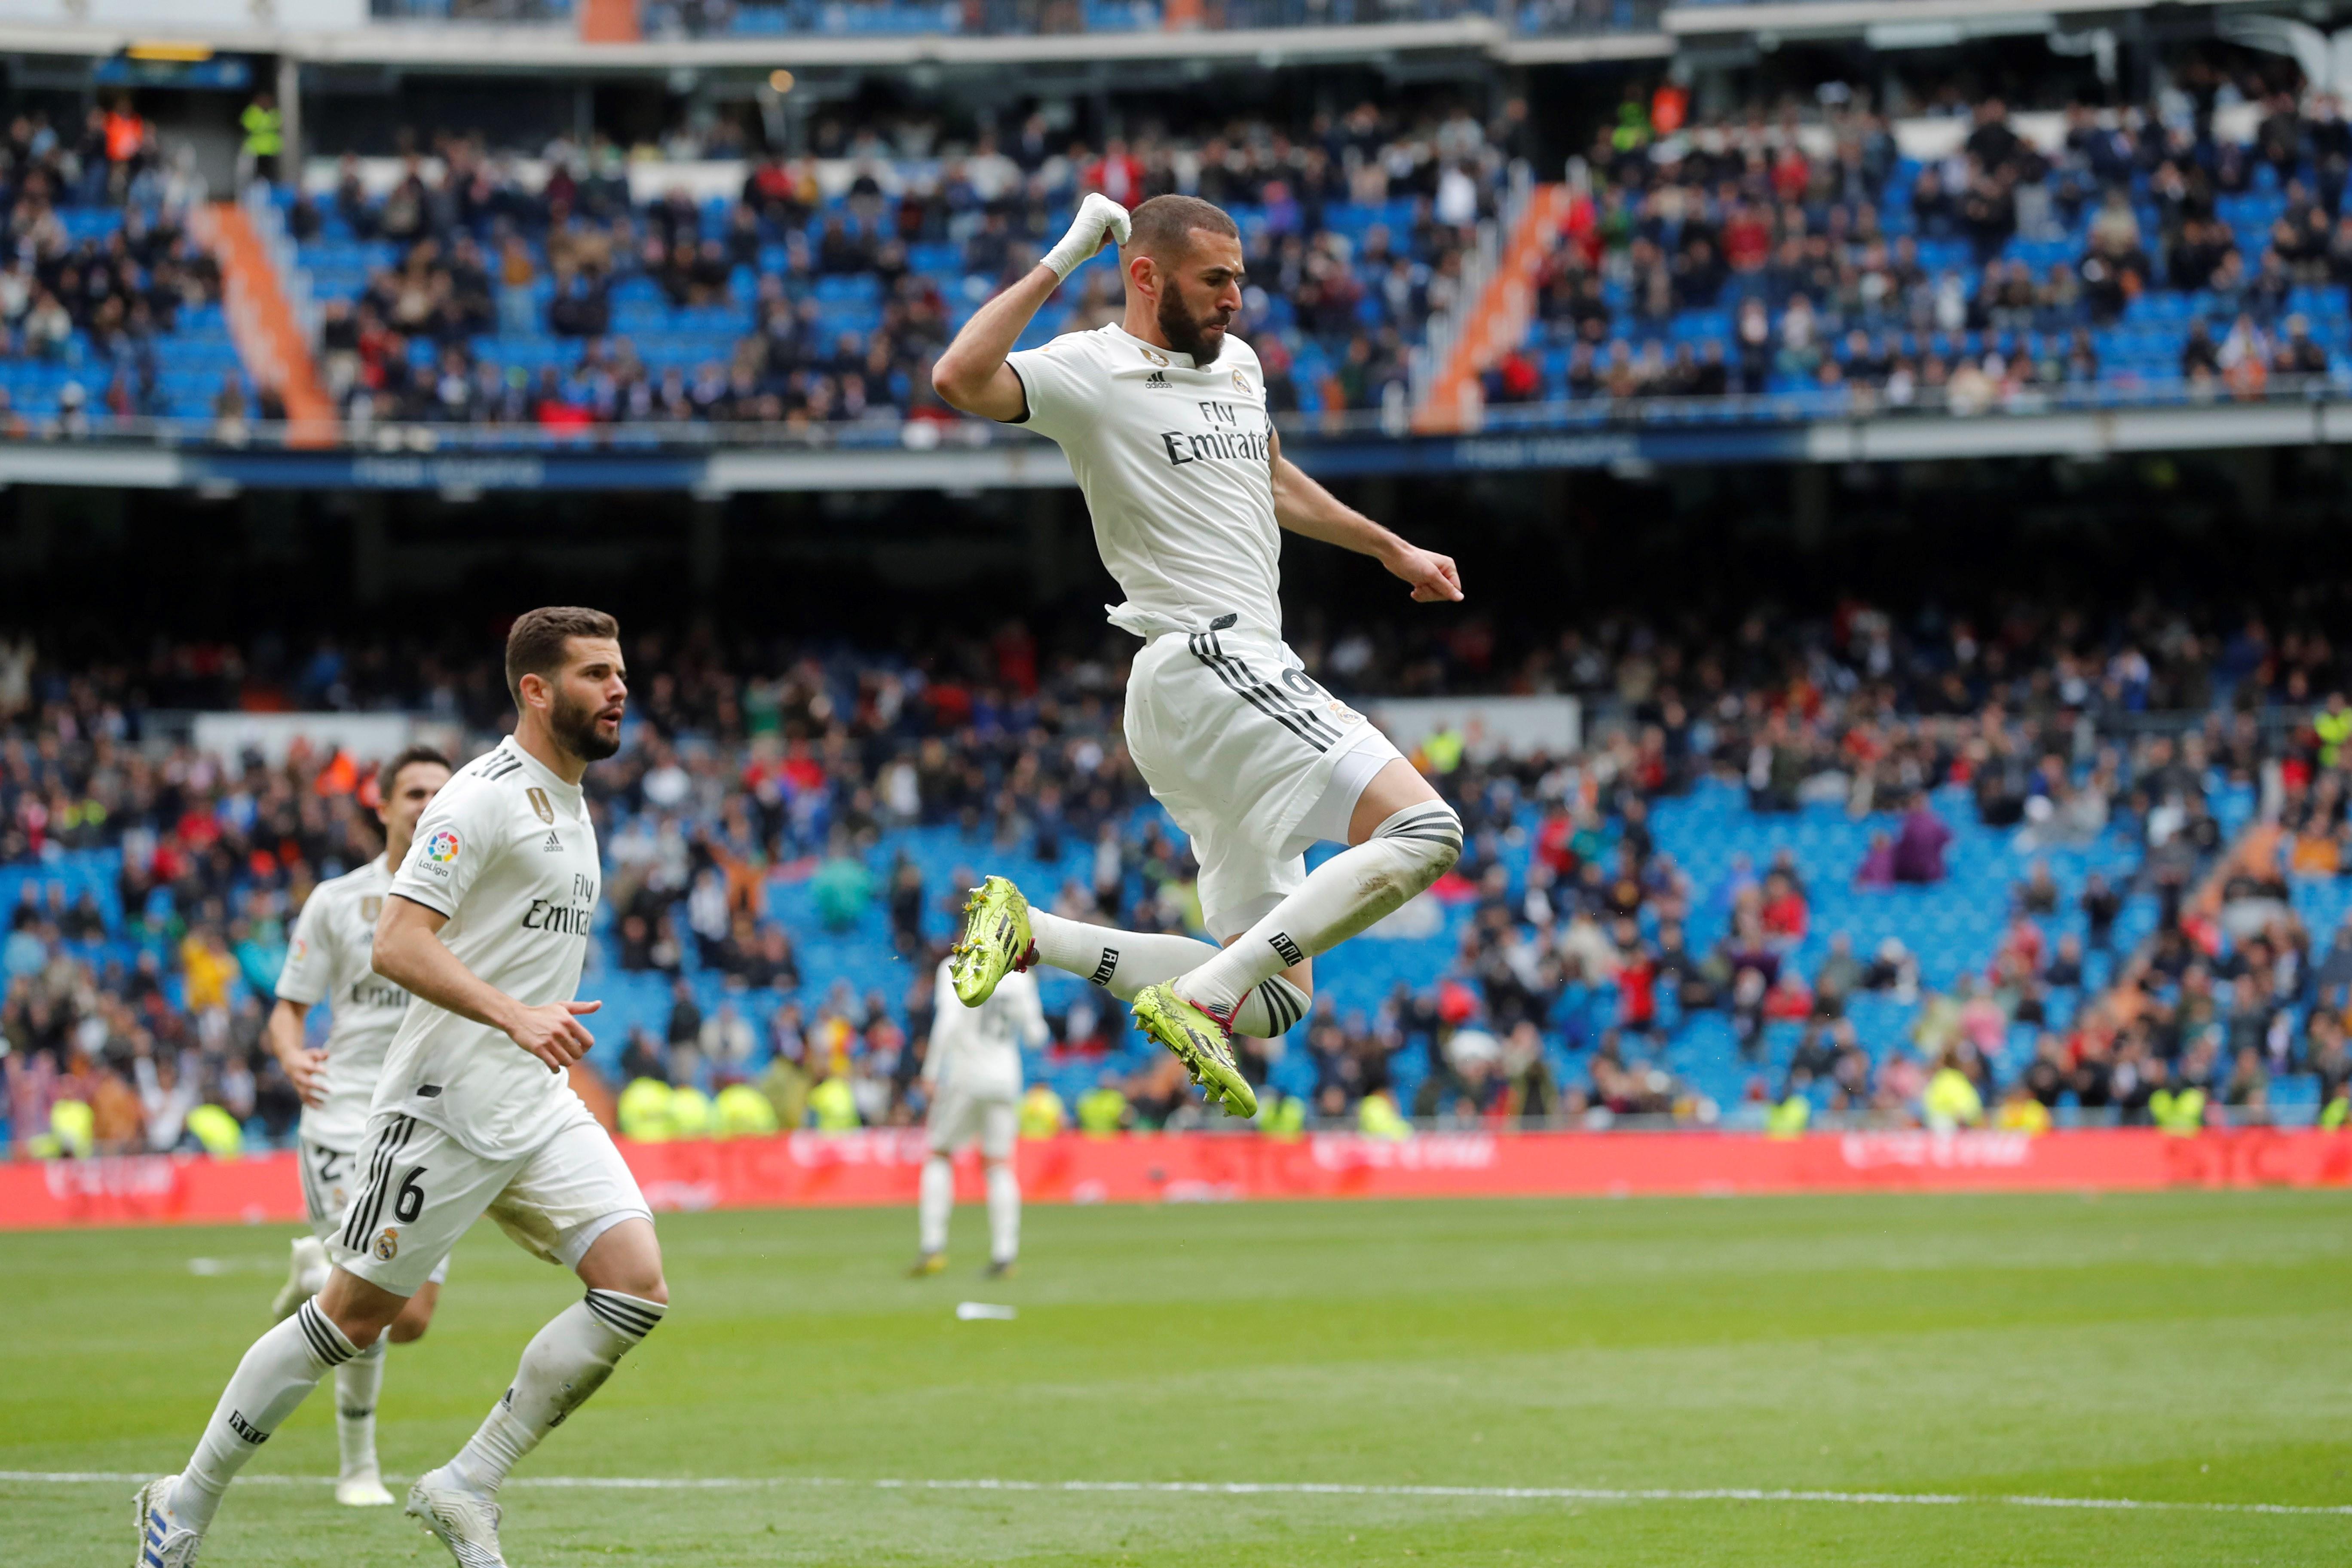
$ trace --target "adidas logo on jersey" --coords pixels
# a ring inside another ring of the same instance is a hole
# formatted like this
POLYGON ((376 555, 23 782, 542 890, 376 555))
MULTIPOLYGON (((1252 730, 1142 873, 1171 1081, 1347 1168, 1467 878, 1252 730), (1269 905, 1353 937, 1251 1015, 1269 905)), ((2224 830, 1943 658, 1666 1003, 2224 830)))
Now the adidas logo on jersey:
POLYGON ((1147 389, 1169 389, 1172 386, 1162 371, 1154 371, 1149 374, 1144 383, 1147 389))
POLYGON ((564 847, 557 833, 551 829, 542 844, 543 852, 552 853, 561 852, 564 847))

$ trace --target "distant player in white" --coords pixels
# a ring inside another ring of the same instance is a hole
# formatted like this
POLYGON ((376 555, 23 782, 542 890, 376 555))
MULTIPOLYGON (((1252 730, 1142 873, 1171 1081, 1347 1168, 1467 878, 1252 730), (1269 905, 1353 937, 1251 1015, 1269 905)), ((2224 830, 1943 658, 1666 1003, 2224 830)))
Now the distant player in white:
POLYGON ((929 1153, 921 1174, 919 1207, 919 1256, 911 1272, 919 1277, 942 1271, 953 1199, 952 1158, 976 1141, 984 1158, 991 1245, 990 1278, 1003 1278, 1013 1273, 1019 1249, 1020 1193, 1014 1159, 1023 1082, 1021 1050, 1044 1045, 1049 1035, 1034 982, 1027 973, 1009 974, 978 1007, 966 1007, 954 994, 950 963, 942 962, 935 988, 935 1014, 920 1074, 930 1099, 927 1122, 929 1153))
POLYGON ((1090 927, 1032 908, 1010 881, 992 876, 973 894, 953 960, 956 993, 969 1005, 984 999, 1005 974, 1041 962, 1085 977, 1131 1001, 1139 1025, 1179 1057, 1228 1113, 1254 1114, 1256 1097, 1233 1061, 1231 1036, 1278 1036, 1305 1015, 1311 996, 1310 958, 1370 925, 1434 882, 1459 858, 1460 819, 1379 731, 1315 682, 1282 638, 1278 559, 1284 530, 1372 556, 1425 603, 1463 597, 1454 561, 1414 546, 1339 500, 1282 457, 1256 355, 1226 330, 1242 305, 1244 255, 1234 220, 1212 204, 1181 195, 1155 196, 1130 214, 1097 194, 1087 197, 1069 233, 1034 270, 980 309, 934 365, 934 387, 956 408, 1037 429, 1062 446, 1086 498, 1102 559, 1127 595, 1109 619, 1146 641, 1131 666, 1124 724, 1131 753, 1148 786, 1192 838, 1205 923, 1224 951, 1186 939, 1090 927), (1012 347, 1048 297, 1085 260, 1115 240, 1125 289, 1124 321, 1018 353, 1012 347), (1318 840, 1349 846, 1308 875, 1301 856, 1318 840))
POLYGON ((185 1471, 146 1485, 138 1494, 139 1568, 183 1568, 193 1563, 228 1482, 324 1374, 373 1346, 476 1219, 487 1213, 525 1249, 574 1269, 588 1290, 530 1341, 511 1384, 460 1453, 413 1486, 406 1507, 465 1568, 500 1568, 498 1492, 511 1466, 585 1401, 667 1311, 667 1288, 652 1217, 625 1162, 564 1076, 594 1043, 580 1017, 598 1005, 574 999, 601 884, 596 840, 579 783, 588 764, 615 752, 627 689, 615 622, 596 610, 551 607, 522 616, 509 636, 505 670, 520 717, 514 735, 457 773, 424 812, 375 928, 373 966, 415 998, 390 1047, 368 1119, 362 1184, 329 1249, 336 1264, 324 1289, 253 1344, 228 1384, 185 1471))
MULTIPOLYGON (((265 1037, 304 1103, 299 1132, 301 1186, 313 1235, 295 1239, 289 1279, 273 1304, 274 1317, 282 1321, 325 1287, 331 1267, 325 1249, 358 1188, 359 1156, 370 1108, 387 1050, 406 1013, 409 994, 373 971, 372 952, 375 924, 422 812, 452 775, 448 761, 435 749, 417 745, 394 755, 379 772, 377 816, 385 831, 385 852, 357 869, 318 886, 302 906, 265 1037), (331 1023, 323 1049, 305 1046, 305 1017, 320 1002, 329 1004, 331 1023)), ((428 1328, 446 1268, 446 1258, 373 1346, 335 1370, 340 1466, 336 1500, 351 1506, 387 1506, 394 1500, 382 1484, 374 1447, 375 1415, 387 1345, 415 1342, 428 1328)))

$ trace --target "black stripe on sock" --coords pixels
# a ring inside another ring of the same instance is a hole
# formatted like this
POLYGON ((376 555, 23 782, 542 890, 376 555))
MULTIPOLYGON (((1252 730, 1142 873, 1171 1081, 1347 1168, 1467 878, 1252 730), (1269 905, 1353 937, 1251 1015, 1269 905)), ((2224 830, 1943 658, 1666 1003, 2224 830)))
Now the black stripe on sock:
POLYGON ((339 1366, 357 1353, 347 1347, 346 1342, 311 1301, 306 1301, 298 1311, 298 1321, 315 1354, 330 1368, 339 1366))
POLYGON ((660 1321, 659 1315, 645 1313, 627 1303, 615 1300, 609 1294, 592 1290, 583 1298, 590 1311, 614 1331, 632 1340, 639 1340, 651 1332, 660 1321))

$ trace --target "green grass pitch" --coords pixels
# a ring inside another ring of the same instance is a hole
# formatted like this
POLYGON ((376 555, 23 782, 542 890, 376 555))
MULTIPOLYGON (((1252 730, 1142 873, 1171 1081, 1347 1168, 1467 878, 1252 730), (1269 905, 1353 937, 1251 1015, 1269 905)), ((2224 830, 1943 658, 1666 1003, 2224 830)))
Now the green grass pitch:
MULTIPOLYGON (((2317 1564, 2352 1561, 2352 1513, 2231 1510, 2217 1503, 2334 1510, 2352 1502, 2352 1194, 2273 1193, 2158 1195, 1274 1205, 1032 1209, 1020 1279, 981 1282, 978 1213, 960 1213, 953 1268, 939 1279, 906 1280, 913 1217, 904 1211, 758 1212, 665 1217, 672 1314, 580 1416, 550 1437, 507 1493, 507 1546, 516 1568, 583 1564, 2317 1564), (1085 1481, 1314 1483, 1355 1486, 1961 1494, 1970 1502, 1070 1489, 1085 1481), (732 1478, 757 1484, 704 1489, 556 1486, 549 1478, 732 1478), (2021 1495, 2189 1505, 2131 1510, 2024 1506, 2021 1495), (976 1479, 1055 1483, 1028 1490, 873 1485, 976 1479), (1015 1305, 1017 1321, 957 1321, 961 1300, 1015 1305)), ((128 1563, 131 1485, 47 1479, 59 1472, 154 1472, 178 1466, 282 1275, 287 1229, 246 1227, 0 1236, 7 1316, 0 1379, 0 1562, 24 1568, 128 1563)), ((482 1226, 465 1243, 431 1336, 392 1355, 381 1416, 385 1468, 404 1478, 446 1457, 499 1393, 523 1342, 577 1288, 482 1226)), ((206 1566, 446 1564, 442 1550, 392 1510, 345 1511, 309 1480, 236 1486, 205 1551, 206 1566)), ((322 1392, 280 1430, 248 1475, 321 1478, 335 1462, 331 1399, 322 1392)))

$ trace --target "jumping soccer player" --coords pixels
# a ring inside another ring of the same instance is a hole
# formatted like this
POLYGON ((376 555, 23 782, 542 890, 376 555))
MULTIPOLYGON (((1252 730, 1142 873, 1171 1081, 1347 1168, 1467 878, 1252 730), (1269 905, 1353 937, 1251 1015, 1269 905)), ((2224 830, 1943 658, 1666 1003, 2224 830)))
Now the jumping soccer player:
POLYGON ((525 1249, 575 1270, 588 1290, 530 1341, 510 1385, 462 1451, 413 1486, 406 1507, 465 1568, 500 1568, 498 1491, 511 1467, 585 1401, 667 1312, 667 1287, 651 1214, 615 1145, 570 1087, 565 1073, 594 1043, 581 1018, 599 1005, 574 1000, 600 886, 597 844, 580 784, 588 764, 616 751, 627 688, 615 621, 596 610, 549 607, 522 616, 509 636, 505 671, 520 718, 513 735, 454 776, 423 813, 374 931, 374 969, 415 997, 388 1051, 369 1118, 362 1184, 329 1249, 335 1265, 323 1289, 255 1342, 235 1372, 184 1473, 151 1482, 137 1494, 138 1568, 183 1568, 193 1563, 228 1482, 324 1375, 374 1345, 477 1218, 487 1213, 525 1249))
MULTIPOLYGON (((324 1244, 340 1227, 356 1186, 357 1159, 386 1051, 404 1016, 410 995, 374 973, 371 958, 375 926, 397 867, 404 861, 420 814, 452 775, 447 759, 431 747, 413 746, 395 756, 379 772, 377 816, 385 831, 385 852, 357 869, 318 886, 303 904, 265 1037, 304 1103, 298 1133, 302 1188, 311 1235, 295 1239, 289 1279, 272 1307, 281 1321, 324 1288, 331 1268, 324 1244), (331 1027, 323 1050, 304 1045, 305 1016, 321 1000, 330 1004, 331 1027)), ((415 1342, 428 1328, 447 1268, 446 1258, 374 1345, 335 1369, 340 1465, 336 1500, 350 1506, 387 1506, 394 1500, 382 1484, 375 1451, 374 1419, 387 1345, 415 1342)))
POLYGON ((1042 1046, 1049 1036, 1034 979, 1024 973, 1008 974, 979 1006, 967 1007, 955 995, 950 962, 942 962, 937 979, 935 1014, 920 1076, 932 1096, 926 1123, 929 1152, 921 1174, 919 1202, 919 1255, 910 1272, 919 1278, 942 1271, 953 1198, 952 1157, 977 1141, 985 1166, 991 1257, 988 1277, 1007 1278, 1014 1269, 1019 1248, 1020 1190, 1013 1164, 1022 1086, 1021 1048, 1042 1046))
POLYGON ((979 310, 935 364, 933 385, 956 408, 1038 430, 1062 446, 1088 505, 1101 557, 1127 596, 1108 618, 1146 641, 1132 663, 1124 719, 1130 752, 1149 788, 1192 838, 1205 923, 1224 951, 1183 938, 1107 930, 1034 910, 1009 879, 991 876, 972 894, 953 962, 955 993, 970 1005, 985 1000, 1005 974, 1041 962, 1092 980, 1128 999, 1143 1031, 1176 1054, 1229 1114, 1254 1115, 1256 1097, 1233 1060, 1231 1037, 1279 1035, 1305 1016, 1311 995, 1310 959, 1373 923, 1434 882, 1460 855, 1461 821, 1376 728, 1316 684, 1283 639, 1277 579, 1281 529, 1374 557, 1423 603, 1462 599, 1457 567, 1347 507, 1282 457, 1256 355, 1226 330, 1242 307, 1243 251, 1233 218, 1204 200, 1166 195, 1128 212, 1099 195, 1087 195, 1069 232, 1032 272, 979 310), (1084 261, 1115 241, 1125 286, 1124 321, 1017 353, 1012 347, 1048 296, 1084 261), (1308 875, 1301 857, 1318 840, 1349 846, 1308 875))

